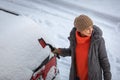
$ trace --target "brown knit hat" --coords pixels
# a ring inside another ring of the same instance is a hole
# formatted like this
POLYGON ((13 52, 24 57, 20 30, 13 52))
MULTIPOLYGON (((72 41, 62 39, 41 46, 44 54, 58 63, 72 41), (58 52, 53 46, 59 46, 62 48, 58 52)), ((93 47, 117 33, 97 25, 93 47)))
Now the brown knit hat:
POLYGON ((93 21, 87 16, 82 14, 82 15, 79 16, 75 18, 74 22, 74 26, 79 30, 82 31, 88 27, 93 25, 93 21))

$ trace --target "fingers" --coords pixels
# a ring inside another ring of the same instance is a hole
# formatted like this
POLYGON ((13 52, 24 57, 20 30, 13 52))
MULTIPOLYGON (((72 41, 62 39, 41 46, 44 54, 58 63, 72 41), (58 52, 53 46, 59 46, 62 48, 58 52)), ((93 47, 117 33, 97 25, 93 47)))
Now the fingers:
POLYGON ((52 52, 55 54, 60 54, 61 52, 60 48, 56 49, 52 52))

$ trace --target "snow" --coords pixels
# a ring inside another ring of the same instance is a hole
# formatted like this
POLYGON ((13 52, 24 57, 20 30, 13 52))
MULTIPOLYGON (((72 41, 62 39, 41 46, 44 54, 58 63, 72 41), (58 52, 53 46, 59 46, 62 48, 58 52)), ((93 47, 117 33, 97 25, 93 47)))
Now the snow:
MULTIPOLYGON (((69 35, 69 33, 73 26, 73 22, 75 17, 81 14, 86 14, 92 18, 95 24, 99 26, 103 31, 103 35, 105 39, 107 51, 111 66, 112 76, 112 80, 118 80, 120 77, 120 61, 119 57, 120 57, 119 51, 120 44, 119 46, 120 37, 119 39, 120 33, 120 14, 119 16, 120 11, 119 0, 103 0, 99 1, 93 0, 92 1, 88 0, 69 0, 71 1, 63 0, 23 0, 25 1, 17 0, 0 0, 1 6, 0 4, 0 8, 6 9, 17 13, 21 15, 19 16, 13 16, 2 11, 0 11, 0 26, 1 24, 0 31, 0 55, 1 53, 0 60, 0 80, 29 80, 32 74, 32 70, 36 68, 50 52, 49 48, 42 49, 37 41, 38 38, 42 37, 48 42, 52 44, 53 46, 58 47, 68 47, 70 42, 66 39, 69 35), (11 17, 13 18, 6 18, 8 17, 12 16, 11 17), (42 55, 42 54, 46 54, 47 55, 42 55)), ((70 57, 65 57, 67 58, 60 57, 62 58, 58 60, 58 67, 60 71, 61 80, 68 80, 69 78, 69 71, 71 60, 70 62, 70 57)))
POLYGON ((8 14, 4 12, 0 11, 0 19, 5 19, 0 22, 1 27, 0 28, 1 32, 0 30, 0 55, 1 53, 0 60, 0 71, 1 71, 0 75, 0 79, 3 80, 7 80, 11 78, 13 79, 11 80, 29 80, 32 73, 32 70, 36 68, 36 67, 40 65, 41 64, 37 64, 40 63, 49 55, 50 51, 50 50, 48 51, 49 48, 47 48, 46 47, 44 51, 41 46, 39 44, 37 39, 40 38, 42 34, 40 34, 41 30, 37 24, 33 21, 30 19, 23 16, 14 16, 10 14, 8 14), (44 53, 46 55, 41 55, 44 53), (18 77, 21 76, 23 77, 18 77), (8 18, 9 16, 9 20, 8 18), (47 51, 45 50, 47 49, 47 51), (6 76, 7 75, 9 76, 6 76))

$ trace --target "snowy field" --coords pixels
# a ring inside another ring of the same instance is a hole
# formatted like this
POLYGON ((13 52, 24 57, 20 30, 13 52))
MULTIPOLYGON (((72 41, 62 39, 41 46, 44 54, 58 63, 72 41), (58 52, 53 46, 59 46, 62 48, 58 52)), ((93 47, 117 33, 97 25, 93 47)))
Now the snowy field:
MULTIPOLYGON (((91 0, 38 0, 0 0, 0 8, 1 8, 12 11, 16 13, 20 14, 20 17, 15 17, 16 21, 16 22, 12 22, 8 19, 1 14, 5 14, 7 16, 10 16, 2 11, 0 11, 0 20, 4 19, 4 20, 10 24, 6 24, 1 21, 0 22, 0 56, 0 80, 29 80, 32 74, 32 70, 36 68, 43 59, 42 58, 48 55, 49 51, 47 47, 46 49, 48 50, 43 50, 39 45, 39 43, 35 40, 38 38, 42 37, 48 42, 52 44, 53 46, 58 47, 69 47, 69 41, 67 40, 67 36, 68 38, 70 30, 74 27, 73 22, 75 17, 81 14, 86 14, 92 18, 94 22, 94 24, 99 26, 103 31, 103 35, 105 39, 106 43, 106 46, 111 66, 112 76, 112 80, 119 80, 120 78, 120 53, 119 55, 120 49, 120 43, 119 45, 120 37, 120 4, 119 6, 120 1, 118 0, 101 0, 100 2, 95 0, 89 1, 91 0), (12 25, 8 28, 3 26, 5 25, 9 25, 12 23, 16 24, 19 26, 12 25), (28 41, 22 41, 24 37, 28 41), (18 36, 15 34, 13 33, 16 33, 20 35, 18 36), (17 23, 18 18, 20 22, 18 22, 17 23), (24 29, 24 26, 28 26, 26 27, 24 29), (45 55, 40 55, 42 54, 47 54, 45 55), (17 44, 17 43, 21 43, 22 44, 17 44), (9 48, 11 47, 15 47, 13 48, 9 48), (8 36, 11 35, 13 36, 8 36), (20 53, 15 53, 18 52, 20 53)), ((65 57, 67 58, 60 57, 62 58, 58 60, 58 65, 60 72, 61 80, 69 80, 69 71, 71 60, 70 62, 70 57, 65 57)))

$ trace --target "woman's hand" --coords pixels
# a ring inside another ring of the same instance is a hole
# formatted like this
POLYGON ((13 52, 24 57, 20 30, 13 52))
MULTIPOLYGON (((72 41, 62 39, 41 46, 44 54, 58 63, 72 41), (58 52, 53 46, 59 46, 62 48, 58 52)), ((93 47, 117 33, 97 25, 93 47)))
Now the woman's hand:
POLYGON ((61 49, 60 48, 56 48, 53 52, 55 54, 60 54, 61 53, 61 49))

